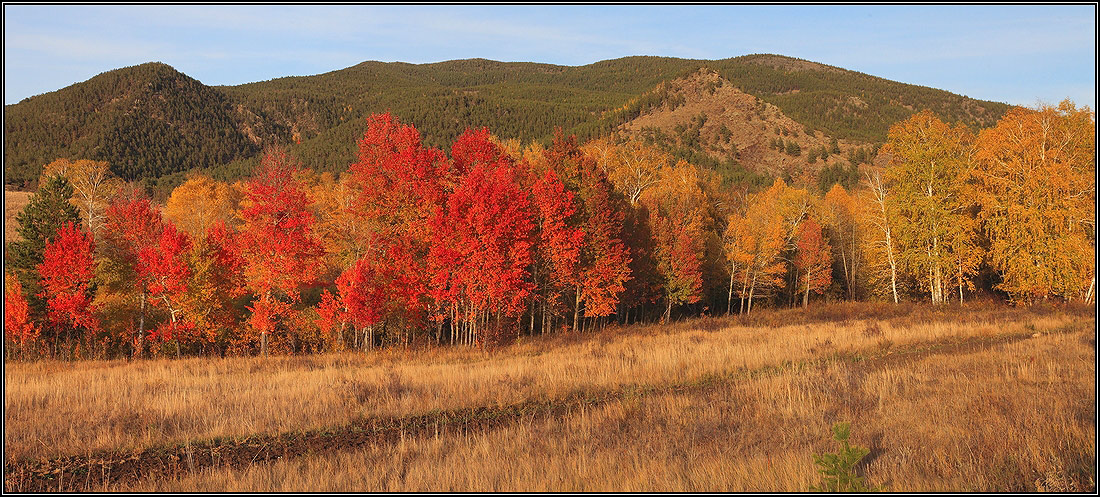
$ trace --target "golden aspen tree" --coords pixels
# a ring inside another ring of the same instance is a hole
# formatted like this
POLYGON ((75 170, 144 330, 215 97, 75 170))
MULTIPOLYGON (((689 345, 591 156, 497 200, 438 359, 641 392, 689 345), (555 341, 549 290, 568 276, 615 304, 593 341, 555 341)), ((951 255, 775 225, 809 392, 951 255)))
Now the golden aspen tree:
POLYGON ((357 215, 356 202, 362 195, 359 185, 350 174, 345 174, 338 178, 327 172, 321 174, 311 189, 312 208, 316 219, 315 232, 324 246, 328 265, 340 273, 352 267, 370 248, 370 235, 374 230, 372 221, 357 215))
POLYGON ((889 287, 895 304, 899 303, 898 282, 898 265, 895 236, 897 220, 897 214, 891 193, 881 175, 878 171, 868 172, 865 181, 868 187, 859 199, 864 207, 860 210, 866 214, 858 218, 866 225, 862 230, 863 235, 861 244, 871 267, 877 270, 871 274, 878 280, 885 280, 889 282, 889 287))
POLYGON ((56 175, 66 176, 73 188, 73 195, 71 203, 79 209, 83 223, 92 235, 93 239, 97 239, 102 227, 104 213, 112 198, 124 183, 112 174, 107 162, 82 159, 72 161, 62 158, 54 161, 44 167, 41 177, 46 178, 56 175))
POLYGON ((754 261, 754 249, 756 245, 756 238, 750 229, 746 217, 739 215, 731 215, 722 237, 723 247, 730 271, 730 279, 728 293, 727 314, 731 314, 732 306, 732 298, 735 286, 735 281, 739 276, 742 283, 741 288, 738 293, 740 298, 740 312, 744 313, 745 299, 747 295, 748 283, 751 273, 751 266, 754 261))
POLYGON ((862 268, 862 256, 860 248, 860 214, 858 210, 857 200, 851 195, 839 184, 835 184, 826 194, 822 203, 823 217, 830 236, 835 254, 839 257, 843 271, 846 293, 848 300, 855 300, 857 296, 858 275, 862 268))
POLYGON ((744 216, 730 221, 725 238, 727 257, 740 262, 742 278, 742 298, 746 300, 742 312, 750 312, 758 289, 762 291, 780 284, 787 269, 787 261, 782 257, 785 252, 794 248, 799 227, 811 210, 811 198, 806 190, 789 187, 782 179, 776 179, 771 187, 750 197, 744 216))
POLYGON ((975 271, 977 265, 964 263, 973 260, 972 254, 980 249, 974 241, 973 223, 968 222, 967 200, 962 192, 965 178, 970 167, 969 149, 972 136, 963 126, 952 127, 942 122, 929 111, 924 111, 892 127, 883 150, 892 157, 886 175, 897 208, 896 258, 907 273, 922 282, 922 292, 927 291, 933 304, 945 303, 952 273, 958 272, 960 282, 975 271))
POLYGON ((977 141, 976 160, 979 166, 972 171, 974 198, 981 207, 979 216, 990 241, 990 261, 1004 279, 999 287, 1017 301, 1026 302, 1056 296, 1069 300, 1095 301, 1095 215, 1096 205, 1095 114, 1086 107, 1080 109, 1067 99, 1056 107, 1044 106, 1037 109, 1013 108, 994 127, 983 131, 977 141))
POLYGON ((165 204, 163 215, 194 240, 201 238, 215 223, 222 222, 229 226, 237 225, 236 215, 240 200, 238 192, 225 183, 217 181, 203 174, 191 174, 185 182, 173 190, 165 204))
POLYGON ((616 189, 629 199, 632 206, 636 205, 644 192, 653 187, 660 181, 662 171, 671 163, 668 155, 656 147, 637 140, 629 140, 616 145, 611 145, 605 142, 595 142, 585 147, 597 160, 598 165, 605 170, 616 189))
POLYGON ((671 320, 671 310, 674 305, 698 302, 702 296, 703 286, 703 266, 705 254, 705 226, 712 224, 712 216, 708 209, 710 202, 703 188, 703 178, 694 166, 682 160, 674 166, 660 171, 659 181, 646 191, 641 201, 647 206, 655 241, 654 254, 657 265, 657 271, 666 302, 665 321, 671 320))

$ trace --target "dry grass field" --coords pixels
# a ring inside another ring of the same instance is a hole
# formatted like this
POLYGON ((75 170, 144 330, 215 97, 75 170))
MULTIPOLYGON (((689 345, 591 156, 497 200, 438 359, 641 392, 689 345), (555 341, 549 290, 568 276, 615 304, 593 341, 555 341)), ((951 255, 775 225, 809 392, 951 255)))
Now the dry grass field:
POLYGON ((5 486, 6 490, 242 491, 804 491, 819 479, 811 455, 835 450, 829 427, 838 420, 852 422, 852 443, 872 449, 859 471, 869 482, 894 491, 1096 491, 1095 308, 1019 309, 977 302, 962 308, 842 304, 811 310, 768 311, 744 318, 708 318, 665 325, 610 328, 600 333, 533 338, 493 351, 435 349, 295 357, 5 364, 5 486))
POLYGON ((28 204, 32 195, 32 192, 12 191, 4 189, 4 213, 5 221, 4 234, 5 242, 17 241, 21 239, 17 230, 18 225, 15 219, 16 215, 28 204))

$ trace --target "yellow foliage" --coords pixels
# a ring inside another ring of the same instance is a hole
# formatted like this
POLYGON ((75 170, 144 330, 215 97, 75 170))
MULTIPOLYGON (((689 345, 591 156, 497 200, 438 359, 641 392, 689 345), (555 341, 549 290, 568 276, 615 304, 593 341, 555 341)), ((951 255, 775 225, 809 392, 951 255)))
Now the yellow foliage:
POLYGON ((228 185, 201 174, 191 176, 171 193, 162 214, 170 220, 180 229, 188 233, 192 240, 198 240, 204 236, 208 228, 218 221, 223 221, 230 226, 237 224, 236 213, 241 198, 236 190, 228 185))
POLYGON ((1035 109, 1016 108, 1009 111, 995 127, 983 131, 978 138, 975 157, 980 167, 974 169, 972 196, 981 207, 980 216, 990 240, 990 258, 994 267, 1004 275, 1000 287, 1016 299, 1028 301, 1049 296, 1093 301, 1095 289, 1095 211, 1096 207, 1095 114, 1086 107, 1078 110, 1068 99, 1056 107, 1046 106, 1035 109))

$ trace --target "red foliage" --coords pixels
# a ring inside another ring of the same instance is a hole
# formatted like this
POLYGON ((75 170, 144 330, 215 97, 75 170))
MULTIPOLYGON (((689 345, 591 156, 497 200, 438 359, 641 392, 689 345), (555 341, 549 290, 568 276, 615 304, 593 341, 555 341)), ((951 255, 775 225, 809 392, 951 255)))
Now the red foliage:
POLYGON ((164 223, 159 235, 155 240, 155 244, 143 247, 138 254, 138 272, 149 284, 148 290, 153 298, 169 298, 175 300, 179 300, 187 290, 187 282, 191 272, 185 257, 186 252, 190 249, 191 243, 186 233, 178 230, 170 223, 164 223))
POLYGON ((353 267, 343 272, 336 281, 344 311, 343 316, 356 327, 360 328, 375 324, 383 318, 383 308, 386 303, 387 289, 383 266, 372 264, 367 258, 360 258, 353 267))
POLYGON ((207 230, 205 239, 215 270, 215 287, 227 298, 234 298, 243 295, 246 291, 243 273, 245 262, 241 254, 241 248, 238 240, 222 221, 218 221, 207 230))
POLYGON ((105 212, 105 238, 108 248, 123 262, 136 269, 140 252, 147 247, 157 243, 163 224, 162 216, 149 199, 133 191, 120 195, 114 199, 105 212))
POLYGON ((194 324, 184 319, 182 312, 187 298, 188 284, 191 277, 191 270, 187 263, 187 253, 191 247, 191 242, 186 233, 178 230, 170 223, 163 223, 160 234, 156 237, 155 244, 143 247, 138 254, 137 270, 140 278, 148 282, 148 290, 154 306, 166 308, 170 315, 170 320, 162 325, 158 330, 150 332, 150 337, 165 340, 187 341, 192 338, 190 333, 183 333, 184 329, 194 331, 194 324))
POLYGON ((544 155, 553 170, 557 172, 566 186, 577 189, 580 208, 579 215, 572 220, 572 224, 583 232, 583 240, 579 244, 579 265, 570 282, 579 293, 578 298, 583 302, 586 316, 606 316, 614 313, 625 284, 630 278, 630 260, 629 251, 622 241, 622 230, 625 206, 614 197, 613 188, 606 175, 591 158, 585 155, 577 145, 575 136, 564 136, 559 128, 552 145, 544 155))
POLYGON ((465 164, 470 169, 453 192, 448 196, 445 208, 438 211, 432 223, 434 235, 430 253, 433 278, 434 295, 438 301, 461 303, 471 306, 474 311, 494 310, 513 317, 522 313, 532 289, 527 269, 532 260, 532 231, 534 227, 532 211, 527 193, 519 185, 512 159, 502 152, 485 152, 497 147, 488 140, 488 132, 468 132, 459 139, 463 144, 458 150, 475 150, 464 158, 475 162, 465 164))
POLYGON ((300 288, 316 281, 322 269, 323 247, 312 231, 314 220, 306 193, 294 176, 298 168, 297 164, 281 150, 276 149, 265 152, 260 168, 248 183, 245 192, 247 206, 240 214, 245 221, 238 239, 241 257, 245 263, 244 273, 246 283, 258 297, 249 308, 253 313, 250 319, 251 327, 238 340, 245 344, 266 338, 267 334, 275 332, 279 323, 290 314, 293 304, 300 301, 300 288))
POLYGON ((239 240, 240 253, 246 263, 245 274, 248 286, 261 295, 282 291, 294 301, 301 286, 314 282, 319 274, 323 248, 312 232, 313 216, 308 207, 308 197, 293 176, 298 167, 282 150, 270 150, 264 155, 259 172, 249 181, 245 194, 249 205, 240 213, 245 222, 239 240))
POLYGON ((629 280, 631 272, 629 251, 621 240, 623 212, 612 200, 610 183, 602 175, 590 174, 592 178, 583 192, 587 194, 584 200, 585 219, 582 227, 585 239, 581 253, 581 300, 585 302, 585 316, 606 316, 614 313, 625 282, 629 280))
POLYGON ((366 245, 373 247, 371 257, 386 257, 386 263, 372 265, 377 269, 385 269, 384 282, 377 283, 389 288, 394 305, 388 307, 390 311, 403 310, 408 318, 420 315, 427 306, 429 272, 428 256, 432 235, 431 219, 444 204, 447 190, 453 188, 456 180, 449 161, 441 150, 423 147, 419 132, 414 126, 403 124, 389 113, 369 116, 367 130, 359 143, 359 160, 349 168, 362 193, 354 208, 362 221, 376 233, 366 245))
POLYGON ((337 322, 345 320, 343 308, 340 300, 336 298, 333 294, 326 289, 322 293, 320 301, 317 308, 319 317, 317 318, 316 323, 321 331, 326 340, 331 340, 331 333, 337 322))
POLYGON ((356 207, 364 221, 375 227, 386 238, 399 235, 408 235, 421 242, 426 242, 430 237, 428 230, 429 220, 436 208, 443 203, 444 187, 453 184, 449 163, 441 150, 423 147, 418 129, 413 126, 401 124, 391 113, 371 115, 368 120, 368 128, 359 144, 358 162, 351 165, 350 170, 363 193, 356 207))
POLYGON ((545 174, 536 181, 532 188, 532 199, 536 208, 537 233, 536 256, 536 268, 544 282, 543 298, 553 305, 557 303, 560 289, 576 281, 581 247, 584 240, 584 233, 580 228, 569 225, 569 220, 575 214, 574 193, 566 189, 553 169, 548 169, 545 174))
POLYGON ((451 155, 454 176, 458 178, 464 177, 478 164, 495 164, 505 159, 506 152, 495 144, 491 142, 489 128, 483 127, 478 129, 466 129, 456 140, 452 146, 451 155))
POLYGON ((686 220, 665 217, 659 208, 654 206, 650 211, 656 244, 655 253, 657 261, 657 268, 664 282, 664 289, 672 305, 698 302, 702 294, 702 272, 703 242, 699 237, 699 228, 686 220))
POLYGON ((831 260, 830 247, 823 237, 821 225, 811 218, 808 218, 799 224, 796 242, 797 251, 793 263, 799 274, 800 290, 806 292, 813 291, 820 294, 831 284, 831 260))
POLYGON ((4 306, 4 324, 5 338, 12 342, 23 346, 34 343, 38 339, 40 332, 39 326, 32 320, 29 310, 29 306, 23 293, 22 285, 14 275, 6 274, 5 279, 4 306))
POLYGON ((38 267, 43 291, 39 296, 47 299, 48 317, 51 323, 83 328, 90 331, 98 331, 99 325, 91 300, 90 284, 94 275, 93 244, 92 237, 69 222, 62 226, 55 238, 46 245, 42 262, 38 267))

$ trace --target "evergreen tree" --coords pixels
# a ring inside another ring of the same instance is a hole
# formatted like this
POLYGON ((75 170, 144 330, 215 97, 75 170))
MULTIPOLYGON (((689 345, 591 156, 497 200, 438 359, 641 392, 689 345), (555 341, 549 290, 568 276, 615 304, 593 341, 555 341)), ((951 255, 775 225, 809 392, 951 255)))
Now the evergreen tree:
POLYGON ((44 302, 38 295, 41 291, 37 266, 43 262, 43 255, 46 245, 55 238, 60 228, 67 222, 80 223, 80 217, 76 207, 69 201, 73 194, 73 187, 62 175, 49 177, 31 198, 28 204, 16 217, 18 225, 17 229, 22 239, 8 243, 6 268, 16 275, 28 296, 28 301, 35 313, 40 315, 45 309, 44 302))

